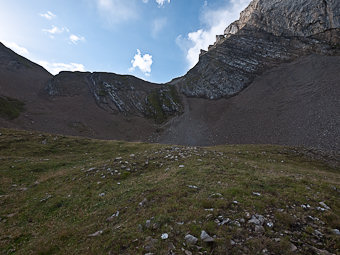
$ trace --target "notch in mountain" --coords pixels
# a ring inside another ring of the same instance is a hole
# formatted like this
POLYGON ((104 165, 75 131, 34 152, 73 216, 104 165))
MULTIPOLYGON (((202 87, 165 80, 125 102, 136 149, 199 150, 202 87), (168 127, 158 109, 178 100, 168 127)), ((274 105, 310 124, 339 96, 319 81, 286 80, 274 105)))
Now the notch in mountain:
POLYGON ((224 35, 218 35, 216 43, 206 52, 202 51, 198 64, 185 75, 167 84, 153 84, 131 76, 103 73, 62 72, 54 77, 37 65, 20 57, 1 45, 0 74, 0 95, 22 100, 25 104, 25 112, 15 120, 0 119, 0 126, 41 130, 51 132, 111 139, 135 140, 192 145, 211 145, 229 143, 263 143, 310 146, 332 150, 340 150, 340 79, 338 74, 340 70, 340 0, 253 0, 241 14, 240 19, 226 28, 224 35))

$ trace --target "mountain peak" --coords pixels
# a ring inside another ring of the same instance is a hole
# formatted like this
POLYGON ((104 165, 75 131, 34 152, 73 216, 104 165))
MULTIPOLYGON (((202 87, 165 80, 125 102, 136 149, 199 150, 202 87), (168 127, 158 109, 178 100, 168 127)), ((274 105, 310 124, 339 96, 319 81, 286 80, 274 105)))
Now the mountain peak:
POLYGON ((333 29, 340 28, 340 1, 336 0, 257 0, 253 0, 247 8, 240 14, 240 19, 227 28, 225 32, 228 34, 234 32, 245 27, 261 30, 271 33, 277 36, 312 36, 333 29))

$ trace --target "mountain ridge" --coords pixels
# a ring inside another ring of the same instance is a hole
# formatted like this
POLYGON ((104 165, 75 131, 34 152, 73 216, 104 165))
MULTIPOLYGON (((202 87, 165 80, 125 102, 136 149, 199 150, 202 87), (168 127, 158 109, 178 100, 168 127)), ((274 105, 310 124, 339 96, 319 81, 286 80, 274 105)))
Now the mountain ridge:
POLYGON ((308 146, 332 150, 340 150, 339 134, 335 127, 340 125, 339 113, 340 82, 338 77, 340 49, 340 25, 339 2, 334 0, 320 1, 303 0, 293 1, 289 0, 281 1, 254 0, 241 14, 240 19, 226 28, 224 35, 218 36, 215 44, 211 46, 207 52, 202 52, 199 62, 185 75, 165 84, 156 84, 144 81, 132 76, 95 72, 62 72, 52 77, 46 70, 23 59, 17 63, 18 56, 0 46, 1 62, 0 96, 6 96, 24 101, 26 109, 24 113, 13 121, 0 119, 0 127, 18 128, 92 137, 96 138, 183 144, 188 145, 212 145, 228 143, 265 143, 308 146), (300 68, 301 62, 306 68, 300 68), (280 12, 280 19, 275 19, 280 12), (278 89, 274 84, 281 84, 278 89))

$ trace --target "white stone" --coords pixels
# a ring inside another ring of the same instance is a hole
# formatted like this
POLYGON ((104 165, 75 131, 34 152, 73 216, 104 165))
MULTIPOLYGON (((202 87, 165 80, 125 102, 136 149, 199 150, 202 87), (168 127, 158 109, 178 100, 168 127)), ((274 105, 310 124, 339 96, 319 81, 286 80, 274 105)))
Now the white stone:
POLYGON ((168 237, 169 237, 167 233, 164 233, 161 235, 161 239, 164 240, 168 239, 168 237))

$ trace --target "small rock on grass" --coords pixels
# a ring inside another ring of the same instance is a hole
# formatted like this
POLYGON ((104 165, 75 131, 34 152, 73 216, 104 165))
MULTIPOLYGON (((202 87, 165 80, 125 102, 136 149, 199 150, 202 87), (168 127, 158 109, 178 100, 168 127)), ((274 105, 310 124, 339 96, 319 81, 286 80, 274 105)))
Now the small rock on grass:
POLYGON ((197 243, 198 240, 199 239, 194 236, 189 234, 185 236, 185 239, 186 243, 193 245, 197 243))
POLYGON ((200 239, 201 238, 203 242, 214 242, 214 238, 211 237, 207 232, 203 230, 201 233, 200 239))
POLYGON ((103 232, 103 230, 100 230, 92 234, 88 235, 88 237, 95 237, 101 235, 103 232))
POLYGON ((253 215, 251 219, 248 222, 248 223, 262 226, 264 224, 265 220, 264 216, 256 214, 254 215, 253 215))
POLYGON ((146 220, 145 226, 146 228, 150 228, 151 226, 151 220, 146 220))
POLYGON ((164 233, 161 235, 161 239, 164 240, 168 239, 168 237, 169 237, 167 233, 164 233))
POLYGON ((148 201, 145 197, 139 204, 139 206, 144 206, 148 201))
POLYGON ((188 185, 188 187, 194 189, 198 189, 198 187, 194 185, 188 185))
POLYGON ((108 223, 109 222, 113 221, 116 217, 118 217, 120 212, 118 210, 117 212, 113 214, 109 217, 107 219, 108 223))
POLYGON ((291 252, 293 252, 297 251, 297 247, 292 243, 291 242, 290 247, 291 252))
POLYGON ((319 203, 324 209, 328 210, 332 209, 328 206, 323 202, 319 202, 319 203))
POLYGON ((339 229, 334 229, 332 230, 335 235, 340 235, 340 233, 339 229))
POLYGON ((265 231, 265 230, 262 226, 256 225, 255 228, 255 232, 258 233, 264 233, 265 231))

